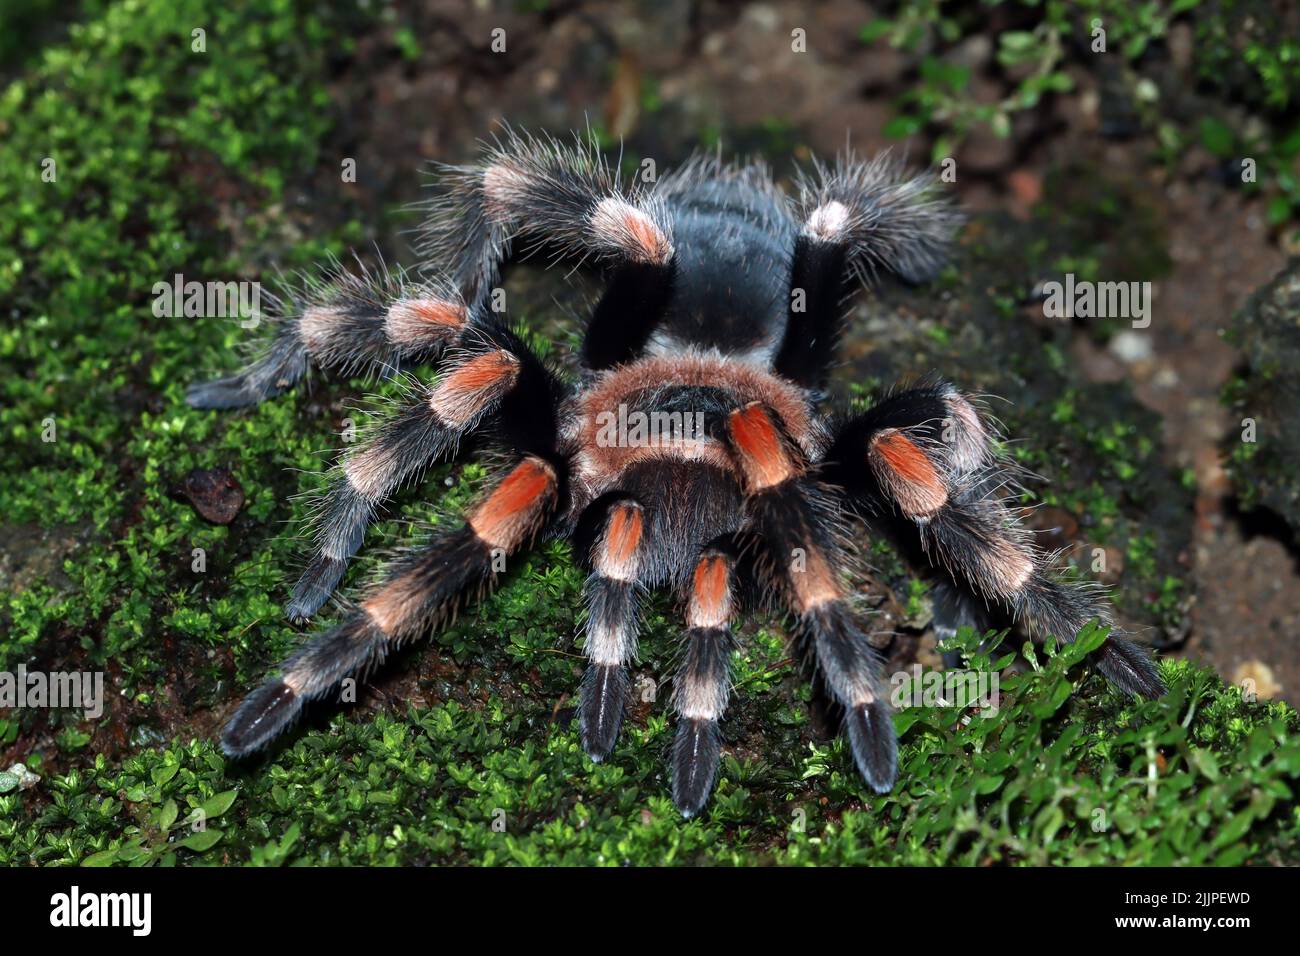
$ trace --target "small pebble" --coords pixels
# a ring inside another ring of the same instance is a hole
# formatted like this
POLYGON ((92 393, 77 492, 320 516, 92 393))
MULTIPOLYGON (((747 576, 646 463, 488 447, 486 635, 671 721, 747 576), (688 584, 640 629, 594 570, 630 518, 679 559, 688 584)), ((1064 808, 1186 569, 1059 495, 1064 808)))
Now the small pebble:
POLYGON ((1111 340, 1109 344, 1110 351, 1129 365, 1152 358, 1153 350, 1150 337, 1140 332, 1131 330, 1125 330, 1116 334, 1111 340))
POLYGON ((234 520, 245 500, 243 488, 227 468, 220 467, 213 469, 195 469, 184 478, 180 491, 203 517, 214 524, 225 525, 234 520))
POLYGON ((16 762, 3 774, 10 786, 0 788, 0 792, 12 789, 16 782, 17 789, 22 791, 34 788, 41 778, 30 770, 22 762, 16 762))
POLYGON ((1269 665, 1259 660, 1249 660, 1238 665, 1233 674, 1232 682, 1243 689, 1243 693, 1252 694, 1255 699, 1269 700, 1277 696, 1283 689, 1276 679, 1273 671, 1269 665))

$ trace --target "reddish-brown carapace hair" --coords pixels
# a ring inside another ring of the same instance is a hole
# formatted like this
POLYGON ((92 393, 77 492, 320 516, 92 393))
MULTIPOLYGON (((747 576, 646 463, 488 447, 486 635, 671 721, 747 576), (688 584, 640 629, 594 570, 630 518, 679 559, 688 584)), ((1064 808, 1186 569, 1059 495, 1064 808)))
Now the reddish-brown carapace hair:
MULTIPOLYGON (((871 790, 889 791, 897 773, 896 740, 879 658, 854 607, 853 537, 867 527, 894 536, 956 595, 938 609, 938 628, 996 617, 1069 642, 1090 619, 1112 623, 1098 587, 1062 581, 999 497, 1010 479, 980 405, 938 377, 886 393, 867 412, 836 420, 820 408, 854 284, 885 273, 915 284, 940 268, 958 221, 933 177, 908 174, 888 156, 866 161, 847 153, 832 165, 815 164, 787 195, 761 165, 696 158, 654 183, 623 184, 588 139, 565 142, 507 131, 471 166, 445 168, 419 252, 425 263, 418 273, 334 274, 310 287, 256 362, 232 376, 191 387, 188 401, 201 409, 257 404, 292 387, 309 373, 386 376, 430 362, 440 367, 433 385, 418 387, 367 439, 342 455, 315 514, 313 552, 287 606, 296 621, 313 617, 336 590, 378 511, 396 491, 474 434, 504 454, 509 466, 456 529, 441 531, 367 587, 342 619, 310 640, 236 710, 221 738, 226 753, 241 757, 266 745, 296 718, 304 704, 380 663, 398 644, 425 635, 509 570, 510 560, 545 534, 572 537, 588 569, 584 646, 589 662, 578 705, 581 744, 594 761, 611 756, 624 716, 641 606, 648 589, 669 588, 681 598, 683 647, 670 701, 678 717, 672 769, 673 799, 685 815, 700 812, 715 785, 741 595, 761 592, 786 613, 820 684, 840 710, 855 763, 871 790), (602 276, 605 286, 567 375, 542 362, 493 306, 502 267, 535 250, 602 276), (755 574, 762 587, 741 588, 755 574)), ((1148 655, 1113 628, 1095 664, 1119 689, 1154 696, 1164 688, 1148 655)))

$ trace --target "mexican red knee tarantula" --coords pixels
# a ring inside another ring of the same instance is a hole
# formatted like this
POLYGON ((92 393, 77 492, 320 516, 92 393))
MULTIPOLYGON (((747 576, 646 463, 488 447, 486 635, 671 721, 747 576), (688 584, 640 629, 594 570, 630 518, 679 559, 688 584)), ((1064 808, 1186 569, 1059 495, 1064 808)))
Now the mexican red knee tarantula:
MULTIPOLYGON (((312 293, 256 362, 236 375, 190 388, 189 402, 200 409, 250 405, 282 393, 314 368, 326 373, 383 375, 441 358, 442 374, 342 459, 319 509, 315 552, 287 607, 293 619, 311 617, 334 591, 382 502, 470 433, 483 432, 508 454, 514 465, 460 526, 397 563, 341 622, 312 639, 244 701, 223 732, 222 746, 236 757, 261 748, 295 719, 304 703, 382 661, 389 651, 446 621, 460 599, 495 582, 503 561, 545 533, 572 537, 590 569, 585 649, 590 660, 578 703, 582 746, 595 761, 611 753, 623 718, 640 601, 646 588, 671 587, 683 597, 685 649, 671 698, 678 717, 672 764, 673 799, 686 816, 703 808, 717 772, 741 577, 754 573, 794 619, 801 647, 843 716, 854 759, 868 786, 885 793, 896 779, 896 740, 878 658, 852 608, 845 513, 905 530, 959 599, 942 601, 940 627, 953 628, 980 604, 1027 624, 1037 635, 1072 640, 1089 619, 1110 619, 1096 588, 1059 580, 998 496, 1007 474, 993 452, 990 426, 975 403, 949 384, 935 381, 890 393, 865 413, 835 423, 817 411, 853 284, 880 268, 917 282, 937 271, 957 221, 928 177, 911 178, 886 157, 864 163, 847 154, 833 167, 816 166, 788 199, 762 167, 698 158, 651 186, 624 187, 588 142, 563 143, 508 132, 476 166, 447 169, 422 250, 434 278, 344 278, 312 293), (578 383, 561 380, 489 306, 493 284, 512 253, 537 251, 599 269, 608 283, 585 332, 578 383), (690 413, 703 430, 668 429, 646 441, 608 441, 598 426, 621 408, 623 413, 690 413)), ((1165 689, 1147 653, 1114 632, 1094 657, 1099 670, 1125 691, 1157 697, 1165 689)))

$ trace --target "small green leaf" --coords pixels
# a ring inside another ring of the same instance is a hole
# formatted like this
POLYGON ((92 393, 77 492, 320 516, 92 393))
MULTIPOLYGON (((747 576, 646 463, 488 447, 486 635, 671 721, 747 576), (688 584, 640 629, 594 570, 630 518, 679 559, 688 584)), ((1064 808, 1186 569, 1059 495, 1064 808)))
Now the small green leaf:
POLYGON ((1217 156, 1224 157, 1230 156, 1234 150, 1235 137, 1231 129, 1224 123, 1212 117, 1202 117, 1200 124, 1200 136, 1202 145, 1217 156))
POLYGON ((194 833, 179 841, 177 845, 191 850, 195 852, 203 852, 209 849, 219 841, 223 835, 220 829, 210 828, 205 830, 194 833))
POLYGON ((1218 763, 1213 753, 1203 748, 1192 748, 1190 755, 1190 762, 1203 776, 1212 781, 1217 781, 1220 776, 1218 763))
POLYGON ((126 845, 119 848, 117 852, 118 859, 125 862, 130 862, 148 854, 149 851, 140 843, 126 845))
POLYGON ((1211 845, 1211 849, 1217 851, 1238 841, 1249 831, 1251 823, 1256 819, 1253 809, 1247 808, 1236 814, 1226 825, 1222 827, 1211 845))
POLYGON ((84 858, 79 864, 84 867, 105 867, 110 866, 118 860, 118 849, 114 848, 107 850, 101 851, 84 858))
POLYGON ((287 853, 300 836, 300 823, 294 822, 286 831, 280 842, 279 851, 282 855, 287 853))
POLYGON ((918 133, 923 126, 923 122, 919 118, 910 116, 897 116, 886 123, 882 131, 884 136, 893 139, 903 139, 918 133))
POLYGON ((897 712, 894 716, 893 720, 896 732, 898 736, 902 737, 911 726, 921 719, 922 713, 917 708, 913 707, 897 712))
POLYGON ((1010 67, 1031 62, 1046 63, 1050 53, 1046 43, 1034 32, 1026 31, 1008 31, 1000 34, 997 60, 1002 66, 1010 67))
POLYGON ((161 830, 165 831, 169 830, 175 821, 178 815, 178 807, 176 801, 169 798, 160 810, 158 818, 158 825, 161 830))
POLYGON ((1018 55, 1023 54, 1031 50, 1038 41, 1034 33, 1027 31, 1005 31, 1000 35, 999 40, 1002 50, 1018 55))
POLYGON ((892 21, 882 18, 878 18, 866 24, 859 29, 858 39, 865 43, 872 43, 888 34, 893 27, 892 21))
POLYGON ((1079 653, 1085 656, 1100 648, 1105 642, 1109 635, 1109 628, 1092 621, 1080 633, 1076 642, 1079 646, 1079 653))
POLYGON ((1070 696, 1072 689, 1071 683, 1067 680, 1062 679, 1055 684, 1050 694, 1032 703, 1030 709, 1037 717, 1047 717, 1056 712, 1070 696))
POLYGON ((216 794, 203 803, 200 809, 205 819, 214 819, 223 815, 235 801, 238 795, 238 791, 234 789, 216 794))

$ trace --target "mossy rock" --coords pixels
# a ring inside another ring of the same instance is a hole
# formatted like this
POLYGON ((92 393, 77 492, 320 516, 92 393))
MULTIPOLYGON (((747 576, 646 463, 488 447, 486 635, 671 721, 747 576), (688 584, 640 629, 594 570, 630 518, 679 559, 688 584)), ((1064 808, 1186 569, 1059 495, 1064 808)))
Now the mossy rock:
POLYGON ((1256 292, 1234 319, 1229 338, 1243 353, 1246 368, 1229 384, 1224 396, 1241 429, 1230 437, 1226 446, 1228 466, 1244 508, 1266 507, 1284 518, 1293 530, 1300 529, 1300 258, 1294 258, 1274 280, 1256 292))

